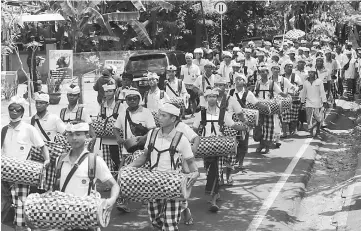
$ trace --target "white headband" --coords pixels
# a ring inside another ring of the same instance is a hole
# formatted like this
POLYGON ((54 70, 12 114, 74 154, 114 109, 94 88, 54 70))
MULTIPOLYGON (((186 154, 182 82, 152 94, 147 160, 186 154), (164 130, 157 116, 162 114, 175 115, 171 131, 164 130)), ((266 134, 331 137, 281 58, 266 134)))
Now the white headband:
POLYGON ((28 102, 23 97, 17 96, 13 96, 10 101, 9 103, 9 107, 12 104, 17 104, 21 105, 25 110, 25 108, 28 104, 28 102))
POLYGON ((180 109, 178 108, 174 105, 170 103, 164 103, 159 109, 159 110, 173 115, 178 116, 180 115, 180 109))
POLYGON ((80 89, 79 86, 74 86, 76 87, 72 88, 69 86, 67 89, 67 94, 79 94, 80 93, 80 89))
POLYGON ((76 124, 74 124, 69 123, 66 125, 66 129, 64 129, 68 132, 80 132, 84 131, 85 132, 89 131, 89 124, 84 122, 76 124))

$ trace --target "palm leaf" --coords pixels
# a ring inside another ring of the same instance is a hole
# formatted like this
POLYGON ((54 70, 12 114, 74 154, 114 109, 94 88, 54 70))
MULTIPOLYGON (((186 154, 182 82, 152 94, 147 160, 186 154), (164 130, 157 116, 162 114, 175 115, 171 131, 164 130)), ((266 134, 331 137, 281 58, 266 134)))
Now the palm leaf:
POLYGON ((70 0, 67 0, 62 2, 61 1, 60 6, 64 15, 62 16, 67 17, 65 16, 71 17, 75 17, 77 13, 76 9, 73 7, 69 1, 70 0))
POLYGON ((132 20, 130 23, 131 26, 137 34, 139 39, 142 41, 148 46, 152 44, 152 42, 146 30, 144 25, 138 21, 136 20, 132 20))
POLYGON ((116 42, 120 41, 120 38, 115 36, 95 36, 94 39, 95 40, 111 41, 115 41, 116 42))
POLYGON ((95 8, 89 7, 88 7, 82 12, 87 13, 89 13, 90 14, 89 21, 95 21, 99 23, 100 25, 104 25, 108 31, 110 35, 113 35, 113 32, 108 21, 105 21, 103 16, 101 15, 99 11, 98 12, 95 8))
POLYGON ((167 14, 168 12, 173 10, 175 6, 172 4, 163 0, 158 0, 156 3, 162 8, 166 10, 167 14))
POLYGON ((136 7, 136 9, 142 12, 146 11, 146 9, 140 0, 131 0, 132 4, 136 7))
POLYGON ((135 11, 131 12, 114 12, 105 14, 108 18, 109 21, 116 21, 127 22, 133 20, 139 20, 140 15, 139 12, 140 11, 135 11))

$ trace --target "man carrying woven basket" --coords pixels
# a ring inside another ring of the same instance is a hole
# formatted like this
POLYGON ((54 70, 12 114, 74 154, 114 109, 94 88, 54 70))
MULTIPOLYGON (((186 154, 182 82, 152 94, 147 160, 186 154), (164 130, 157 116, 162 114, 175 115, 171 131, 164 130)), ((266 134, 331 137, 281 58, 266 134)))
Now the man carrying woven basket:
MULTIPOLYGON (((50 162, 49 153, 41 136, 35 128, 29 124, 22 121, 27 103, 25 99, 19 96, 15 96, 11 98, 8 108, 10 123, 6 126, 2 128, 1 135, 1 153, 2 155, 16 158, 20 160, 27 160, 29 152, 32 146, 36 147, 40 147, 44 158, 44 166, 47 167, 50 162)), ((24 209, 24 202, 29 193, 29 186, 15 183, 12 188, 7 182, 2 182, 2 188, 11 189, 12 203, 15 207, 15 212, 14 223, 17 230, 27 229, 26 228, 24 209)), ((2 200, 7 199, 2 197, 2 200)))
MULTIPOLYGON (((96 189, 96 181, 99 180, 108 187, 111 188, 110 197, 106 201, 105 209, 110 213, 118 197, 120 189, 119 186, 112 175, 104 160, 95 154, 89 152, 86 147, 85 142, 89 132, 89 124, 87 123, 82 122, 75 124, 67 124, 66 131, 69 144, 70 142, 71 150, 58 158, 57 160, 56 179, 54 189, 76 196, 82 197, 91 195, 96 189), (89 169, 93 162, 93 169, 89 169), (89 158, 94 158, 90 160, 89 158)), ((72 231, 85 231, 81 229, 72 229, 72 231)), ((96 227, 89 227, 89 231, 96 227)))
MULTIPOLYGON (((177 163, 186 163, 187 170, 183 169, 183 171, 189 172, 188 176, 187 188, 192 187, 199 175, 198 169, 196 165, 191 145, 185 136, 175 128, 180 113, 180 109, 171 104, 167 103, 159 110, 159 117, 160 129, 156 129, 149 132, 147 138, 144 153, 132 163, 127 166, 132 167, 141 167, 149 160, 152 171, 178 172, 185 166, 177 165, 177 163), (178 143, 175 147, 175 152, 171 155, 171 149, 170 149, 173 139, 180 135, 181 136, 178 143), (154 134, 155 133, 154 143, 151 142, 154 134)), ((153 227, 160 230, 173 231, 179 231, 178 224, 181 218, 182 204, 182 200, 178 199, 157 199, 149 202, 148 205, 148 213, 153 227)))

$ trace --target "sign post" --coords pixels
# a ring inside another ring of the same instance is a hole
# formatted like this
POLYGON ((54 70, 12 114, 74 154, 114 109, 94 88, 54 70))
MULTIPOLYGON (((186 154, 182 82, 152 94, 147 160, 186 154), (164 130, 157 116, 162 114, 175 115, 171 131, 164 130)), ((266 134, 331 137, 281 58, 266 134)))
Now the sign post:
POLYGON ((221 52, 223 52, 223 13, 224 15, 227 11, 227 6, 225 2, 222 1, 215 3, 214 7, 218 14, 219 12, 221 19, 221 29, 220 27, 221 31, 221 52))

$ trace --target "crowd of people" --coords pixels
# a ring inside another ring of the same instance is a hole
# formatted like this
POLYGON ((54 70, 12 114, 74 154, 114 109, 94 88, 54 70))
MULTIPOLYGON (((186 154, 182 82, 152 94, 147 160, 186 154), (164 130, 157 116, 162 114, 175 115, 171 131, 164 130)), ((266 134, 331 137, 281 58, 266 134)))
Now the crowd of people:
MULTIPOLYGON (((79 105, 80 86, 70 85, 67 90, 68 106, 55 114, 49 112, 49 95, 43 92, 36 92, 35 97, 36 113, 29 124, 22 121, 27 101, 18 96, 12 98, 8 107, 10 123, 2 129, 1 136, 2 154, 23 160, 27 159, 31 147, 40 147, 45 161, 43 166, 57 168, 61 174, 56 176, 57 188, 64 192, 78 196, 87 196, 95 183, 89 179, 87 157, 93 150, 86 145, 87 139, 100 139, 102 155, 96 157, 95 178, 106 184, 106 189, 111 191, 107 204, 109 211, 115 205, 120 211, 129 212, 128 199, 118 195, 121 190, 113 174, 126 166, 138 168, 148 163, 152 171, 175 172, 187 174, 188 180, 187 187, 192 187, 199 176, 198 167, 195 162, 201 138, 223 136, 226 128, 234 130, 237 143, 236 155, 203 156, 206 178, 205 193, 210 196, 209 210, 216 213, 219 209, 220 187, 234 185, 232 174, 244 170, 243 164, 245 156, 248 152, 248 144, 251 134, 258 143, 256 153, 269 154, 271 149, 282 147, 280 140, 293 135, 304 128, 303 124, 307 123, 307 129, 312 137, 319 135, 326 109, 335 103, 335 99, 345 96, 349 100, 354 100, 357 83, 361 73, 361 49, 352 49, 352 44, 348 43, 342 46, 326 40, 313 43, 311 48, 305 40, 286 40, 281 47, 274 46, 269 42, 265 42, 263 47, 256 47, 252 41, 244 48, 231 46, 221 53, 222 61, 217 57, 217 52, 206 48, 196 48, 193 53, 185 53, 186 64, 182 66, 180 72, 172 65, 167 67, 167 78, 164 89, 158 88, 159 76, 155 73, 147 73, 150 89, 142 96, 133 83, 133 77, 125 73, 120 80, 112 78, 115 72, 114 68, 110 66, 104 68, 102 75, 94 85, 94 90, 98 92, 99 114, 97 120, 106 119, 114 124, 111 128, 114 136, 98 138, 94 120, 90 116, 86 105, 79 105), (51 163, 46 141, 54 142, 58 134, 64 135, 71 146, 70 151, 61 155, 55 163, 51 163), (271 109, 264 102, 269 100, 281 98, 292 98, 291 108, 280 113, 268 115, 261 112, 271 109), (258 125, 254 126, 245 118, 244 109, 250 106, 260 111, 258 125), (191 127, 182 121, 187 113, 193 119, 191 127), (135 143, 135 149, 144 149, 140 154, 128 146, 131 141, 135 143)), ((182 216, 187 225, 193 224, 193 218, 186 199, 157 199, 147 202, 149 218, 155 230, 179 230, 178 225, 182 216)), ((16 206, 14 223, 18 227, 26 227, 23 202, 32 191, 29 186, 20 184, 9 185, 6 181, 1 185, 11 191, 12 201, 16 206)))

